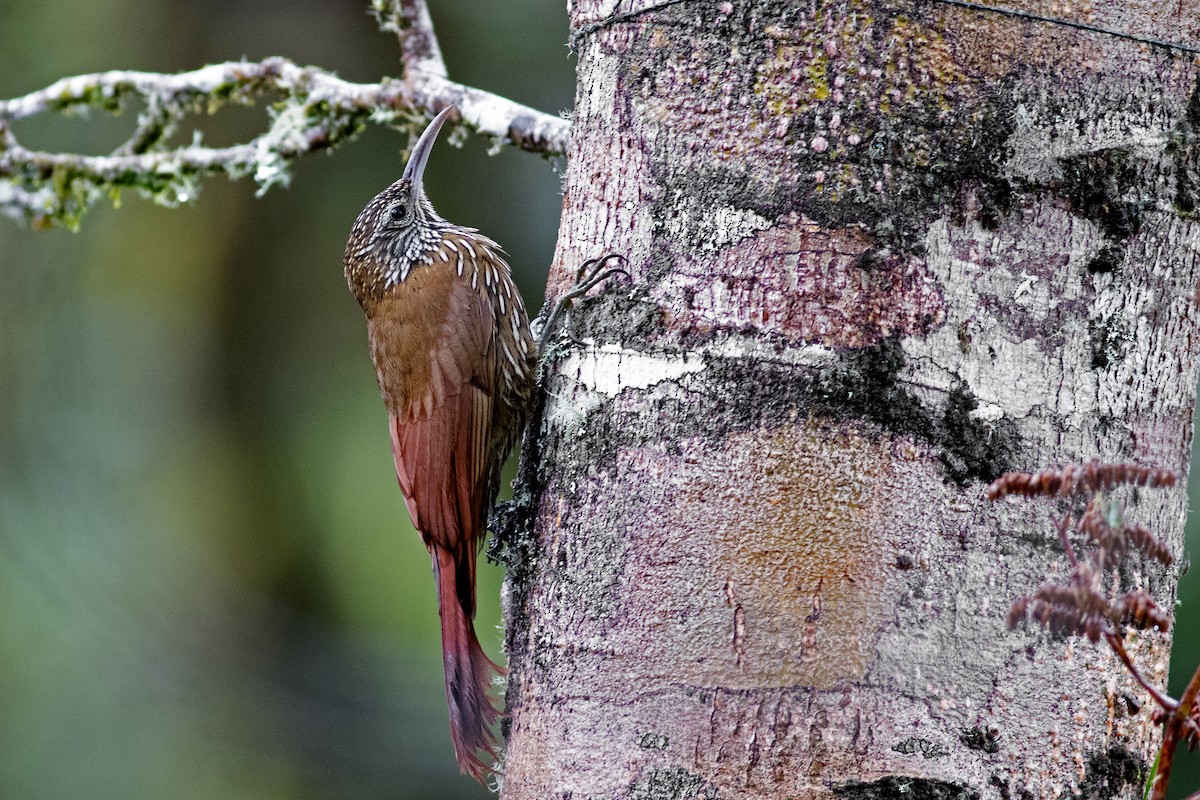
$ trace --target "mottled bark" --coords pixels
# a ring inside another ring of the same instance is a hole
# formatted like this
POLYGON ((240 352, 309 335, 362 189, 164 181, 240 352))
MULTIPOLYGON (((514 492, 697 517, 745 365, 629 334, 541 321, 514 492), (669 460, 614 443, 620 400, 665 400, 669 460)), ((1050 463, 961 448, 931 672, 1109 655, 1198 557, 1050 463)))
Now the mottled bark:
MULTIPOLYGON (((1122 696, 1139 692, 1107 649, 1004 625, 1009 602, 1064 566, 1048 502, 986 502, 983 487, 1003 471, 1101 458, 1187 470, 1196 377, 1200 88, 1191 55, 1112 36, 921 1, 693 2, 633 14, 646 3, 575 2, 579 87, 554 285, 585 259, 613 251, 627 256, 634 289, 609 289, 572 312, 550 367, 543 425, 527 441, 524 512, 509 589, 509 725, 504 798, 1054 797, 1098 790, 1097 796, 1141 796, 1131 779, 1153 759, 1158 735, 1145 710, 1131 716, 1122 696)), ((1196 5, 1067 0, 1051 10, 1066 19, 1196 46, 1196 5)), ((1126 496, 1130 513, 1181 551, 1186 494, 1180 489, 1126 496)), ((1154 680, 1165 682, 1169 634, 1132 634, 1127 644, 1154 680)), ((1171 606, 1177 573, 1141 564, 1117 577, 1171 606)))

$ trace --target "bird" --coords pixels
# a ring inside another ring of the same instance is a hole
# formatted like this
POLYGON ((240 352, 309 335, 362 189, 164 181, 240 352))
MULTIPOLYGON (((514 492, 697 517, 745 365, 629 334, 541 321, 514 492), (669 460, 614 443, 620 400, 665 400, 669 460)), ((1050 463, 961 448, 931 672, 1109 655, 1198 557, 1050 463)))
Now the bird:
POLYGON ((435 211, 423 186, 424 171, 440 129, 456 109, 451 104, 435 115, 415 144, 401 176, 367 203, 353 224, 343 257, 347 282, 366 317, 371 356, 388 416, 395 470, 409 515, 431 557, 438 595, 446 692, 453 746, 459 770, 486 785, 498 757, 494 726, 501 714, 488 693, 494 676, 506 672, 485 655, 474 630, 476 557, 484 538, 487 516, 499 489, 501 468, 522 431, 531 403, 539 350, 526 310, 500 246, 477 230, 448 222, 435 211))

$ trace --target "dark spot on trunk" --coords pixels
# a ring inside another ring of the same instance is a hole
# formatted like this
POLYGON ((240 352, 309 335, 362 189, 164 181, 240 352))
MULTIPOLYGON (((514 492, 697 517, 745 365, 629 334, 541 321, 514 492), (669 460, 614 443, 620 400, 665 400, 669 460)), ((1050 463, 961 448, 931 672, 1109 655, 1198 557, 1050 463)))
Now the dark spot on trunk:
POLYGON ((1121 147, 1060 159, 1064 177, 1062 191, 1071 204, 1073 212, 1097 224, 1110 242, 1119 243, 1139 232, 1145 203, 1138 189, 1140 179, 1136 165, 1129 152, 1121 147))
POLYGON ((1168 151, 1172 153, 1175 176, 1175 203, 1177 212, 1185 216, 1195 215, 1200 198, 1200 149, 1197 145, 1197 135, 1200 130, 1200 75, 1195 82, 1185 116, 1173 133, 1172 139, 1168 144, 1168 151))
POLYGON ((1012 420, 1002 419, 992 422, 970 416, 977 407, 977 400, 964 383, 951 390, 946 404, 940 433, 943 450, 942 461, 949 477, 961 487, 973 479, 987 483, 993 480, 1011 467, 1016 440, 1016 428, 1012 420))
POLYGON ((887 777, 871 782, 852 781, 833 788, 833 793, 835 797, 847 800, 979 800, 979 793, 963 785, 938 780, 904 777, 887 777))
POLYGON ((1072 796, 1077 800, 1108 800, 1127 796, 1127 787, 1142 784, 1146 773, 1146 764, 1143 758, 1122 745, 1114 745, 1107 750, 1094 752, 1089 756, 1085 775, 1079 786, 1079 793, 1072 796))
POLYGON ((999 733, 996 728, 985 729, 978 727, 964 729, 960 736, 960 740, 967 748, 988 753, 995 753, 999 751, 998 739, 999 733))
POLYGON ((1033 800, 1033 794, 1025 789, 1018 787, 1015 788, 1011 787, 1008 781, 997 776, 993 775, 989 780, 990 784, 998 789, 1000 800, 1033 800))
POLYGON ((1093 274, 1110 273, 1116 271, 1124 260, 1124 248, 1119 245, 1110 243, 1105 245, 1087 265, 1087 270, 1093 274))
POLYGON ((628 797, 632 800, 714 800, 718 797, 717 788, 706 784, 703 778, 680 768, 651 770, 646 777, 632 785, 628 797))

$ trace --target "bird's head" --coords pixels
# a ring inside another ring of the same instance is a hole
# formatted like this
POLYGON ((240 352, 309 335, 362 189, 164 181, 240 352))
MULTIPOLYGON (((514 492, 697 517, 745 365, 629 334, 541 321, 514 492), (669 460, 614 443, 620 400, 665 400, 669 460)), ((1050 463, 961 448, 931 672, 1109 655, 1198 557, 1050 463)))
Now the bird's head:
POLYGON ((435 141, 445 121, 455 110, 454 106, 448 106, 436 115, 418 139, 401 177, 373 198, 364 208, 353 225, 345 253, 346 267, 365 260, 377 262, 393 281, 402 280, 413 263, 438 240, 446 223, 434 210, 423 189, 423 174, 435 141))

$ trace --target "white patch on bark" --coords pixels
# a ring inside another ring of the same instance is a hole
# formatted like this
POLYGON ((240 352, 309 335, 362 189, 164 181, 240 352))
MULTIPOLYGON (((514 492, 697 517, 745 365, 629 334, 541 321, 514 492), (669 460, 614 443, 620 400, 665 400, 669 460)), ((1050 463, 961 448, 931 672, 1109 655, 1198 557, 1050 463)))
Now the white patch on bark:
POLYGON ((1004 418, 1005 414, 1003 407, 993 404, 984 404, 971 411, 968 415, 971 419, 976 419, 988 422, 996 422, 1004 418))
POLYGON ((704 359, 692 355, 646 354, 609 344, 598 346, 593 342, 585 341, 585 349, 567 356, 556 371, 557 379, 551 384, 545 414, 549 424, 561 426, 579 436, 586 430, 588 416, 607 399, 614 398, 626 389, 643 390, 664 382, 674 381, 688 374, 705 370, 704 359))
POLYGON ((1078 119, 1067 116, 1048 125, 1037 111, 1022 104, 1014 112, 1016 127, 1007 144, 1012 155, 1005 167, 1006 176, 1012 179, 1042 182, 1062 179, 1062 159, 1120 148, 1139 158, 1156 159, 1170 141, 1162 132, 1163 121, 1152 117, 1140 118, 1135 114, 1116 120, 1100 119, 1091 121, 1089 127, 1081 130, 1078 119))
POLYGON ((770 229, 775 223, 751 210, 729 206, 703 207, 696 203, 689 203, 680 196, 674 201, 676 212, 663 223, 671 237, 681 240, 694 239, 699 242, 700 249, 710 251, 721 249, 738 242, 758 232, 770 229))
POLYGON ((1037 281, 1037 276, 1022 272, 1021 276, 1023 280, 1018 286, 1013 297, 1014 300, 1018 299, 1024 294, 1032 290, 1032 288, 1037 281))
POLYGON ((686 353, 679 356, 660 354, 651 355, 609 344, 599 346, 589 343, 588 349, 570 354, 561 368, 561 374, 574 375, 579 383, 589 391, 609 397, 614 397, 626 388, 644 389, 662 382, 676 380, 686 374, 702 371, 705 367, 701 359, 691 358, 686 353))

